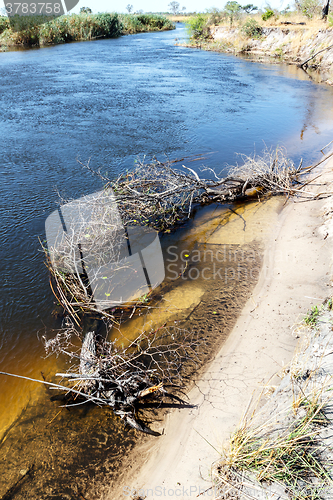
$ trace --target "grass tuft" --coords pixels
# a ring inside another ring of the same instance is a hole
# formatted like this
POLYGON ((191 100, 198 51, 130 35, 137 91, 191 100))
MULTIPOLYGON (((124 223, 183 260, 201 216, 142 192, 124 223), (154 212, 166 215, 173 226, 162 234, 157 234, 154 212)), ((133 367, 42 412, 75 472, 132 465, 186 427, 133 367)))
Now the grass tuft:
MULTIPOLYGON (((240 491, 252 481, 267 485, 273 484, 282 485, 289 497, 296 500, 320 499, 322 490, 331 482, 329 470, 330 464, 326 463, 324 456, 325 448, 319 441, 318 436, 323 426, 327 425, 329 421, 325 414, 325 408, 327 404, 323 397, 323 390, 318 392, 313 391, 306 395, 302 394, 294 403, 292 408, 294 417, 290 418, 290 410, 287 415, 289 424, 284 427, 280 424, 273 426, 271 422, 266 422, 262 425, 254 426, 252 419, 244 419, 242 424, 231 437, 228 448, 225 452, 223 459, 216 470, 217 474, 216 479, 223 498, 233 498, 235 491, 240 491)), ((280 413, 278 421, 287 416, 280 413)))
POLYGON ((319 307, 316 305, 312 307, 312 308, 307 314, 304 318, 304 320, 305 324, 311 327, 316 327, 322 307, 319 307))

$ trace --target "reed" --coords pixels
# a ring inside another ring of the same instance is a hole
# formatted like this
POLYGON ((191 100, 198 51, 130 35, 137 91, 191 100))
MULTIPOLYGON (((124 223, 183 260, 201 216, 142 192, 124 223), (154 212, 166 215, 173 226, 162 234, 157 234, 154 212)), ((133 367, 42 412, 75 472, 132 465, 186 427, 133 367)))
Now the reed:
POLYGON ((133 15, 119 15, 116 13, 106 13, 92 14, 83 13, 62 16, 55 18, 47 16, 15 16, 9 19, 5 17, 0 17, 0 45, 8 46, 11 45, 38 46, 58 44, 75 41, 81 41, 92 40, 100 38, 114 38, 122 35, 143 32, 174 29, 173 23, 163 16, 151 14, 133 15))
POLYGON ((170 30, 175 29, 174 23, 169 19, 164 16, 157 14, 121 14, 120 17, 122 23, 123 29, 123 34, 132 34, 142 32, 166 30, 170 30))

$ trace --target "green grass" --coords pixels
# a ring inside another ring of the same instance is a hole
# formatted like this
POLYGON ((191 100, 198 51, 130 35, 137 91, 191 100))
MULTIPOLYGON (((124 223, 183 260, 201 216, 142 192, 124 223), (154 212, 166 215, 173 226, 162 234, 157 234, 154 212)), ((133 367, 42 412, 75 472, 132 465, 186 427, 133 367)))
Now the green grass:
POLYGON ((101 38, 111 38, 118 37, 124 34, 152 31, 174 29, 173 23, 163 16, 155 15, 119 15, 116 13, 110 13, 90 14, 82 13, 61 16, 56 18, 45 16, 14 16, 9 20, 5 17, 0 17, 0 45, 11 45, 38 46, 58 44, 75 41, 91 40, 101 38))
POLYGON ((315 327, 317 323, 320 314, 321 308, 320 306, 320 309, 317 305, 313 307, 312 308, 307 314, 304 318, 304 321, 306 325, 313 327, 315 327))
POLYGON ((120 17, 123 28, 123 33, 130 34, 142 32, 152 31, 169 30, 175 29, 175 26, 173 22, 167 18, 161 15, 155 14, 121 14, 120 17))

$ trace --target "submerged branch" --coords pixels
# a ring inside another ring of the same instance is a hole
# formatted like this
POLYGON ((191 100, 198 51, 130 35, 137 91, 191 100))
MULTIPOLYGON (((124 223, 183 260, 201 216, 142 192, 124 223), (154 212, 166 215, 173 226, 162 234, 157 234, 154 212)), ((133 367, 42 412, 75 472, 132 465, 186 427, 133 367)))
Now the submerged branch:
MULTIPOLYGON (((147 398, 158 404, 166 397, 177 400, 177 396, 167 391, 165 387, 177 385, 184 389, 184 367, 196 367, 199 361, 198 354, 204 339, 179 328, 162 326, 155 330, 143 333, 124 347, 96 338, 96 328, 92 328, 82 340, 82 348, 79 353, 71 341, 72 335, 78 335, 77 327, 81 318, 88 314, 94 320, 101 319, 110 326, 117 324, 116 312, 120 305, 132 317, 139 301, 115 301, 111 307, 107 299, 129 269, 127 255, 133 242, 133 253, 141 252, 138 243, 141 237, 151 244, 153 240, 149 238, 158 231, 170 231, 191 217, 196 204, 225 203, 257 197, 282 195, 314 199, 315 195, 305 189, 309 182, 303 177, 322 162, 310 167, 295 166, 278 147, 275 151, 265 151, 262 156, 242 157, 244 164, 229 169, 228 176, 223 176, 210 169, 203 169, 199 172, 185 165, 180 169, 174 167, 174 161, 161 162, 156 159, 148 164, 139 162, 133 171, 122 174, 114 181, 92 170, 89 163, 84 166, 100 177, 107 186, 99 193, 67 204, 70 208, 72 216, 67 231, 62 233, 60 244, 46 249, 47 265, 52 276, 52 288, 58 301, 67 312, 67 326, 52 339, 44 340, 46 353, 65 354, 78 364, 66 374, 58 374, 67 385, 58 384, 22 377, 64 391, 71 406, 88 402, 108 406, 129 425, 143 432, 157 435, 136 418, 136 410, 147 398), (98 285, 102 291, 96 301, 98 285), (207 178, 202 176, 203 171, 209 173, 207 178)), ((133 274, 128 273, 128 282, 132 284, 133 274)), ((155 284, 150 284, 150 293, 155 284)))
MULTIPOLYGON (((190 218, 195 206, 214 203, 228 203, 251 198, 278 195, 308 199, 313 199, 315 195, 304 189, 308 182, 303 177, 333 154, 327 156, 317 164, 309 167, 295 166, 280 147, 275 150, 267 150, 260 156, 240 156, 244 163, 230 168, 226 177, 211 169, 205 167, 199 171, 182 164, 182 168, 175 168, 176 161, 161 162, 156 159, 147 164, 138 162, 134 171, 123 173, 115 181, 91 168, 89 161, 84 167, 101 178, 106 185, 104 191, 64 205, 72 209, 74 221, 56 248, 44 248, 47 259, 46 264, 52 276, 51 286, 56 299, 77 325, 86 313, 116 323, 114 311, 125 302, 134 312, 140 292, 133 295, 129 294, 127 299, 117 301, 117 297, 124 297, 118 290, 123 286, 130 288, 133 275, 128 272, 127 257, 131 236, 136 246, 144 231, 148 239, 152 231, 169 232, 190 218), (99 300, 95 301, 97 290, 99 294, 99 300), (140 233, 136 232, 135 227, 140 228, 140 233), (107 288, 105 283, 112 283, 107 288), (123 277, 127 273, 126 282, 123 277)), ((151 284, 150 291, 155 287, 151 284)))

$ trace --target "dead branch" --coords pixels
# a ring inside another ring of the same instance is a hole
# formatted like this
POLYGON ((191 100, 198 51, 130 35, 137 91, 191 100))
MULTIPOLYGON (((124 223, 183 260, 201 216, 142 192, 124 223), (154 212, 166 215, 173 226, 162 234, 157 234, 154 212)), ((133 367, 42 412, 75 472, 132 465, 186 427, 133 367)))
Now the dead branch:
POLYGON ((303 62, 297 65, 299 66, 297 67, 304 68, 305 64, 306 66, 308 62, 313 59, 319 54, 325 51, 330 50, 333 46, 333 44, 325 48, 320 50, 311 56, 303 62))
MULTIPOLYGON (((108 307, 108 300, 96 302, 95 293, 102 277, 109 288, 102 289, 102 297, 109 297, 119 276, 127 265, 124 257, 128 248, 129 232, 139 226, 149 236, 151 231, 169 231, 190 217, 196 204, 223 203, 246 199, 255 192, 257 196, 285 195, 308 199, 315 196, 304 189, 308 181, 302 177, 316 167, 303 168, 302 163, 296 168, 280 148, 273 151, 267 151, 260 157, 242 157, 243 164, 229 169, 228 175, 224 177, 209 169, 203 169, 200 173, 185 165, 178 169, 174 167, 173 160, 163 163, 155 159, 150 164, 138 163, 133 171, 122 174, 115 180, 111 180, 97 172, 107 184, 105 189, 97 194, 67 204, 63 207, 67 214, 66 231, 62 231, 58 241, 45 250, 47 258, 46 264, 52 276, 52 288, 56 297, 68 314, 64 328, 51 339, 43 338, 47 354, 65 355, 71 358, 71 371, 66 374, 58 374, 64 384, 44 383, 53 388, 63 391, 66 395, 66 405, 73 406, 87 402, 108 406, 129 425, 143 432, 156 434, 139 421, 136 415, 137 408, 145 401, 161 402, 165 397, 178 400, 176 396, 165 389, 168 385, 184 388, 184 370, 199 364, 198 353, 203 340, 180 328, 163 326, 154 331, 144 332, 126 346, 120 348, 115 342, 97 341, 94 327, 83 337, 79 334, 77 326, 86 314, 116 325, 116 309, 123 301, 108 307), (81 350, 74 346, 73 337, 79 335, 82 342, 81 350), (206 178, 202 176, 203 171, 209 173, 206 178)), ((138 303, 135 299, 122 305, 122 309, 128 309, 130 317, 134 315, 138 303)), ((93 172, 88 162, 86 168, 93 172)))
MULTIPOLYGON (((72 214, 68 229, 54 245, 45 250, 47 257, 46 264, 52 276, 52 289, 57 299, 76 324, 80 324, 80 318, 85 314, 94 314, 112 321, 116 320, 110 309, 119 307, 125 301, 114 301, 111 306, 109 299, 122 281, 127 264, 123 259, 128 251, 129 231, 136 227, 148 234, 153 231, 170 231, 190 217, 196 204, 226 203, 247 198, 255 192, 257 196, 278 195, 295 196, 309 198, 312 194, 301 189, 306 185, 301 180, 303 174, 315 167, 302 168, 302 162, 297 169, 280 148, 270 151, 266 150, 263 155, 250 157, 242 156, 243 164, 230 168, 227 176, 223 177, 211 169, 203 169, 200 173, 185 165, 178 169, 174 167, 174 161, 161 162, 155 159, 149 164, 139 162, 133 171, 121 174, 115 181, 95 172, 107 184, 104 190, 94 195, 65 204, 64 208, 72 214), (101 298, 96 302, 96 290, 101 298), (202 172, 208 173, 209 177, 203 177, 202 172), (101 283, 101 277, 105 276, 106 281, 101 283), (103 289, 107 282, 111 287, 103 289), (108 273, 102 274, 107 267, 108 273)), ((138 289, 136 296, 127 303, 135 309, 136 299, 141 295, 138 289)), ((128 283, 131 283, 132 275, 128 274, 128 283)), ((93 172, 88 162, 85 167, 93 172)))
POLYGON ((87 402, 108 406, 129 425, 145 433, 157 435, 137 419, 136 412, 137 408, 146 402, 161 403, 166 398, 177 401, 183 405, 183 401, 167 389, 167 387, 184 387, 184 372, 190 368, 194 369, 199 363, 199 355, 201 347, 204 343, 204 339, 195 337, 197 335, 177 327, 163 327, 156 330, 142 333, 133 341, 126 346, 118 347, 115 342, 103 341, 96 342, 95 333, 90 331, 84 338, 81 350, 76 349, 70 342, 71 330, 66 334, 58 334, 52 339, 48 341, 44 338, 46 351, 71 357, 71 370, 67 373, 60 373, 55 375, 61 379, 61 383, 46 382, 26 377, 14 376, 37 382, 44 383, 49 387, 63 391, 67 396, 66 406, 74 406, 87 402))

